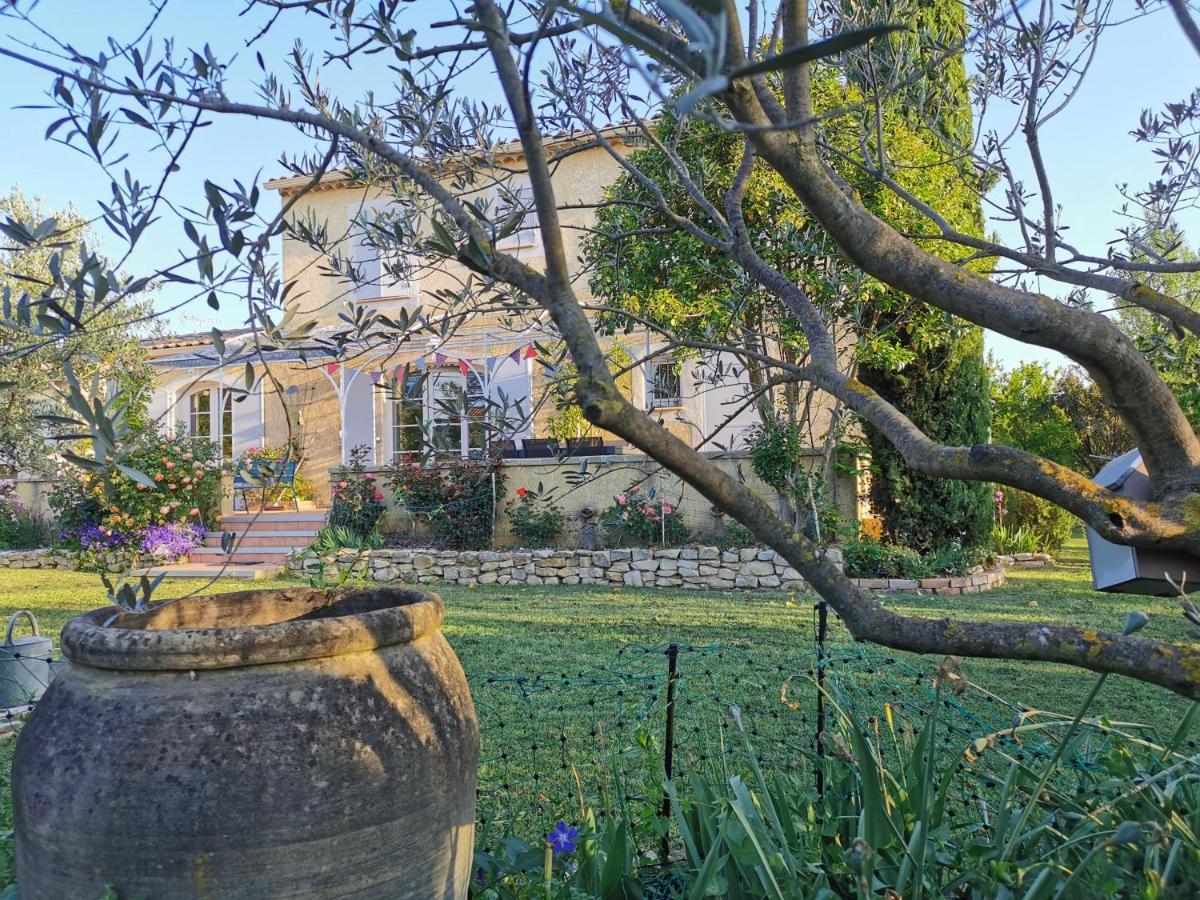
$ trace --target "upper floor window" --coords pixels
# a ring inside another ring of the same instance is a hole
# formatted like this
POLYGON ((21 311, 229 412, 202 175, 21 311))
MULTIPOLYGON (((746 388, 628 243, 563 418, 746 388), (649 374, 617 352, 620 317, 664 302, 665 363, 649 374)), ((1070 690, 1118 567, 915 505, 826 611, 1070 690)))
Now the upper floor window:
POLYGON ((682 405, 681 381, 679 369, 675 362, 658 362, 653 367, 650 385, 650 408, 675 407, 682 405))
POLYGON ((350 206, 352 252, 351 259, 357 273, 355 295, 360 302, 416 299, 418 286, 407 256, 402 248, 405 233, 396 214, 395 206, 384 201, 364 201, 350 206))
POLYGON ((510 249, 532 246, 537 242, 537 222, 531 185, 526 177, 519 176, 511 178, 497 186, 493 216, 497 232, 496 247, 503 249, 510 249))

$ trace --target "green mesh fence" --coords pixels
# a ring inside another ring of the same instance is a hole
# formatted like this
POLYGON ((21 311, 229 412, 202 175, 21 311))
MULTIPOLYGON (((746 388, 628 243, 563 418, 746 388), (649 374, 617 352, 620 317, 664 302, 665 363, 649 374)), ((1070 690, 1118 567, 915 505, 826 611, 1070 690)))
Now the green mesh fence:
MULTIPOLYGON (((678 778, 742 754, 741 741, 730 734, 734 706, 765 773, 802 775, 818 790, 819 754, 830 754, 829 743, 818 749, 818 732, 835 732, 838 709, 858 722, 877 743, 885 767, 899 759, 901 742, 914 736, 937 710, 937 749, 946 764, 960 767, 947 803, 952 818, 970 808, 973 818, 986 814, 990 788, 1000 785, 1013 760, 1030 767, 1053 757, 1064 719, 1039 717, 969 682, 962 694, 935 690, 936 666, 917 668, 874 646, 855 642, 831 613, 823 645, 817 639, 820 629, 815 610, 808 647, 789 660, 761 664, 752 652, 721 644, 624 645, 606 667, 530 675, 487 673, 471 679, 483 739, 477 815, 486 834, 537 835, 549 822, 577 815, 582 806, 608 812, 652 809, 661 795, 668 725, 669 654, 676 656, 671 750, 673 774, 678 778), (1013 727, 1041 722, 1044 730, 1013 727)), ((1107 744, 1102 732, 1089 730, 1066 761, 1063 778, 1071 782, 1107 744)), ((1078 790, 1078 783, 1062 783, 1060 790, 1078 790)))

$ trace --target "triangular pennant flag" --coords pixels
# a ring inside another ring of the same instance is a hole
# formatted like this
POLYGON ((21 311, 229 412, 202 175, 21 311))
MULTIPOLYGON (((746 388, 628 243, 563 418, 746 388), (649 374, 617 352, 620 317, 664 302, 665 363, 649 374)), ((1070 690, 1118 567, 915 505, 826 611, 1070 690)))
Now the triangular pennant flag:
POLYGON ((484 360, 486 371, 490 374, 492 373, 498 361, 494 358, 489 357, 484 360))
POLYGON ((459 358, 458 363, 459 369, 462 375, 466 375, 470 372, 471 368, 470 364, 464 359, 459 358))
POLYGON ((427 362, 425 358, 418 358, 415 362, 416 368, 423 371, 425 369, 427 362))
POLYGON ((435 356, 435 365, 439 367, 446 366, 447 358, 444 354, 438 353, 435 356))
POLYGON ((382 379, 383 373, 379 372, 372 372, 371 377, 372 383, 376 385, 380 384, 382 379))
POLYGON ((522 357, 522 348, 518 347, 511 352, 508 356, 515 362, 520 362, 522 357))
POLYGON ((339 370, 339 366, 337 362, 331 362, 325 365, 325 371, 331 376, 336 375, 339 370))
POLYGON ((531 345, 524 350, 523 358, 527 360, 537 358, 539 354, 537 350, 531 345))

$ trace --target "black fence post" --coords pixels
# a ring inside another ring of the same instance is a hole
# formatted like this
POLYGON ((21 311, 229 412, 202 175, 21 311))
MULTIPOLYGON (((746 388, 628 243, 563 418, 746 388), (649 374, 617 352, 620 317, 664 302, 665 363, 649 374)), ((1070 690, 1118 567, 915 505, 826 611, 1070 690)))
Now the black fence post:
POLYGON ((817 685, 815 739, 815 748, 817 760, 816 785, 818 796, 823 797, 824 787, 824 735, 826 714, 824 689, 825 685, 825 664, 828 617, 828 606, 823 600, 816 604, 817 616, 816 681, 817 685))
MULTIPOLYGON (((675 705, 675 693, 677 676, 678 645, 672 642, 665 651, 668 661, 667 700, 666 713, 664 759, 664 773, 667 781, 673 777, 674 725, 675 705)), ((669 841, 671 805, 669 793, 664 788, 661 804, 660 814, 666 820, 660 847, 660 858, 663 865, 667 865, 669 861, 670 846, 669 841)))

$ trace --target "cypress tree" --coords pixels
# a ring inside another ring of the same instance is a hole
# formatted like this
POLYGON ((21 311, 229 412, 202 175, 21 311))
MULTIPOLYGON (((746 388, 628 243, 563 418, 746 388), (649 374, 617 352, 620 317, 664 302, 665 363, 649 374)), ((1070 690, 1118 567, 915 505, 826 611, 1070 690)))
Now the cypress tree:
MULTIPOLYGON (((969 446, 988 442, 990 426, 989 395, 982 329, 956 320, 933 336, 927 322, 921 323, 900 312, 883 325, 892 328, 897 346, 911 351, 914 360, 901 368, 862 368, 860 378, 907 415, 930 439, 951 446, 969 446)), ((927 477, 912 471, 892 444, 868 424, 864 432, 872 457, 871 504, 889 538, 925 552, 950 545, 979 546, 989 541, 992 522, 991 485, 927 477)), ((970 146, 972 121, 966 71, 961 52, 944 55, 966 32, 966 15, 960 0, 921 0, 911 31, 894 39, 908 44, 898 56, 921 68, 925 77, 914 80, 896 100, 914 123, 940 134, 949 148, 970 146)), ((958 210, 959 229, 983 233, 982 203, 973 192, 971 208, 958 210)), ((972 176, 964 163, 963 178, 972 176)), ((901 311, 909 304, 892 304, 901 311)))

